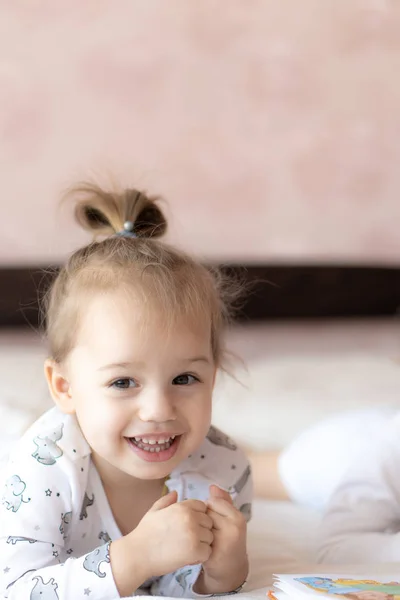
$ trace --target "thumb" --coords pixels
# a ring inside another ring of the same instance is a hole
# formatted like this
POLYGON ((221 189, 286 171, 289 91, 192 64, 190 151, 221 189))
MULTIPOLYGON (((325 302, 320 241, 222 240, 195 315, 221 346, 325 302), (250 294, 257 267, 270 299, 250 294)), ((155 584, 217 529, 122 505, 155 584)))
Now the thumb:
POLYGON ((151 512, 156 511, 162 510, 173 504, 177 502, 177 497, 178 499, 177 493, 176 491, 172 491, 159 499, 154 503, 150 510, 151 512))
POLYGON ((222 489, 215 485, 211 485, 209 489, 210 493, 210 499, 222 499, 228 502, 233 505, 233 501, 230 494, 226 491, 222 489))

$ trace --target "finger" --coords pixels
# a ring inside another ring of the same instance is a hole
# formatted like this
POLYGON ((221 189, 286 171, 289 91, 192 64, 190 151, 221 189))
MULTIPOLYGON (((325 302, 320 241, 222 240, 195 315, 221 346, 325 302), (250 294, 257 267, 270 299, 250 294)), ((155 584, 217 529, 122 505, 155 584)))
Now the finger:
POLYGON ((236 513, 230 517, 223 516, 215 511, 209 510, 208 514, 213 522, 213 530, 221 530, 226 529, 227 526, 235 525, 235 526, 245 530, 246 528, 246 523, 242 514, 238 511, 234 512, 236 513))
POLYGON ((210 529, 202 527, 200 527, 199 530, 199 540, 203 543, 209 544, 210 545, 213 543, 214 539, 214 535, 210 529))
POLYGON ((236 507, 232 504, 224 499, 216 498, 210 498, 208 502, 208 514, 210 509, 215 512, 225 517, 229 517, 233 518, 237 516, 238 511, 236 507))
POLYGON ((206 542, 201 542, 200 545, 200 557, 195 562, 189 563, 188 564, 190 565, 205 564, 209 559, 212 553, 212 548, 210 543, 206 542))
POLYGON ((207 513, 211 519, 213 524, 213 529, 218 531, 224 529, 225 526, 226 528, 227 521, 227 517, 223 516, 216 512, 210 509, 209 509, 208 513, 207 513))
POLYGON ((159 499, 154 503, 150 510, 151 511, 158 511, 168 507, 169 506, 177 502, 178 497, 176 491, 172 491, 159 499))
POLYGON ((220 531, 221 529, 225 529, 231 525, 229 524, 235 523, 239 524, 239 520, 241 520, 245 523, 242 516, 237 514, 237 513, 230 517, 226 517, 212 510, 209 510, 208 513, 213 523, 212 528, 217 531, 220 531))
POLYGON ((233 501, 231 495, 225 490, 224 490, 216 485, 211 485, 209 489, 210 493, 210 497, 213 498, 217 499, 218 498, 226 500, 228 502, 233 505, 233 501))
POLYGON ((200 526, 208 529, 212 529, 213 527, 213 521, 211 517, 207 514, 201 514, 200 516, 199 514, 199 518, 198 522, 200 526))
POLYGON ((190 509, 197 512, 206 513, 207 509, 207 505, 203 502, 199 500, 189 499, 191 500, 186 500, 179 503, 183 506, 185 506, 190 509))

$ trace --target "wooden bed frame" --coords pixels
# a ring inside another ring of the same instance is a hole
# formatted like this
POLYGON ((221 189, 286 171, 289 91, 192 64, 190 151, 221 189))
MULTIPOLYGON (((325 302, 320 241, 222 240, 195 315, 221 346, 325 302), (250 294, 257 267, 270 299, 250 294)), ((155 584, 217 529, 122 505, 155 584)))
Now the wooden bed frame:
MULTIPOLYGON (((237 312, 237 320, 248 321, 276 319, 338 318, 351 317, 372 317, 397 315, 400 308, 400 267, 320 265, 295 265, 232 264, 221 267, 233 276, 239 276, 248 286, 237 312)), ((39 299, 43 295, 57 268, 24 266, 18 267, 0 268, 0 327, 36 327, 40 324, 39 311, 39 299)))

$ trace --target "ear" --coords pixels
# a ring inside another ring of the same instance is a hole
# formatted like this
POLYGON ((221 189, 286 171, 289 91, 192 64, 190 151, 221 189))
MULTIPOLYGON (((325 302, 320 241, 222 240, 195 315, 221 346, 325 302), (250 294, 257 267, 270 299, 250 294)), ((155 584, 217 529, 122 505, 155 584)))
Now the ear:
POLYGON ((75 410, 71 389, 64 370, 59 363, 51 359, 47 359, 44 364, 44 370, 50 393, 54 401, 61 411, 67 414, 73 414, 75 410))

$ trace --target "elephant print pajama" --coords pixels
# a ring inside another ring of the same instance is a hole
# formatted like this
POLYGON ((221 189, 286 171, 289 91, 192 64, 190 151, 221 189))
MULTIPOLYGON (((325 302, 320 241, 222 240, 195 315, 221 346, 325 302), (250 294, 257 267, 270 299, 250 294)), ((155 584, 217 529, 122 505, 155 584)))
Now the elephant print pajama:
MULTIPOLYGON (((119 596, 112 574, 109 551, 111 541, 122 537, 110 507, 99 475, 91 459, 91 451, 73 415, 65 415, 56 408, 52 408, 34 423, 12 450, 5 466, 1 473, 0 490, 0 599, 19 600, 108 600, 119 596)), ((250 470, 245 456, 228 437, 212 426, 208 435, 199 449, 172 472, 167 484, 170 491, 176 490, 180 501, 191 498, 207 501, 209 494, 209 486, 214 483, 230 492, 235 504, 249 520, 251 516, 252 486, 250 470)), ((185 567, 176 572, 147 581, 136 593, 182 597, 197 597, 192 588, 200 573, 201 565, 185 567)))

